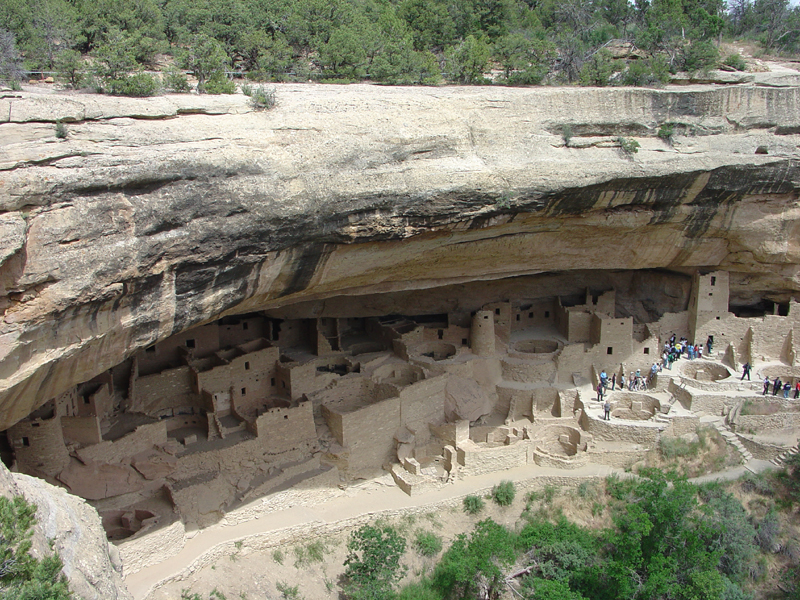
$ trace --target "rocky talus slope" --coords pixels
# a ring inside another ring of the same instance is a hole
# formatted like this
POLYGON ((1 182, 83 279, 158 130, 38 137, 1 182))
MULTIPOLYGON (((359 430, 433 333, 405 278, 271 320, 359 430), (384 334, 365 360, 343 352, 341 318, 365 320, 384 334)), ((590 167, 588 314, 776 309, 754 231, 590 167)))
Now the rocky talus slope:
POLYGON ((166 96, 146 100, 14 91, 0 93, 0 429, 6 428, 76 382, 85 381, 159 339, 221 315, 309 302, 318 307, 330 298, 413 290, 463 282, 569 270, 669 269, 684 272, 707 266, 731 271, 731 294, 743 301, 766 294, 779 301, 800 290, 800 209, 798 205, 800 121, 800 88, 796 76, 776 85, 689 86, 663 89, 489 88, 394 88, 371 86, 278 85, 276 108, 265 113, 251 110, 245 97, 166 96), (619 137, 635 139, 642 147, 630 156, 620 149, 619 137), (657 136, 662 125, 672 123, 675 134, 670 142, 657 136), (57 119, 67 124, 67 139, 54 136, 57 119))

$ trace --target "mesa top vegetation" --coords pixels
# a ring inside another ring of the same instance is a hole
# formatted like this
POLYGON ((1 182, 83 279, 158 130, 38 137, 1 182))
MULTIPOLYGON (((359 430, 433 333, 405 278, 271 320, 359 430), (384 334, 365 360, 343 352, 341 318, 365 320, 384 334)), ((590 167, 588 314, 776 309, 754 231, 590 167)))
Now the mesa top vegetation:
MULTIPOLYGON (((613 83, 643 85, 667 80, 670 72, 702 70, 716 66, 722 58, 732 69, 745 67, 738 55, 720 57, 718 47, 723 37, 756 40, 766 52, 796 52, 800 46, 800 8, 790 6, 788 0, 734 0, 728 5, 720 0, 540 0, 7 0, 0 4, 0 81, 22 78, 23 69, 56 73, 71 86, 90 85, 87 73, 107 81, 123 81, 135 70, 155 68, 158 55, 173 54, 179 67, 193 71, 200 82, 200 91, 227 91, 219 78, 236 71, 256 80, 301 80, 352 81, 365 79, 394 84, 427 84, 445 80, 465 84, 482 83, 491 66, 500 72, 494 81, 509 84, 535 84, 545 81, 602 85, 613 83)), ((183 84, 173 75, 163 86, 180 92, 183 84)), ((125 93, 126 85, 117 83, 117 91, 125 93)))

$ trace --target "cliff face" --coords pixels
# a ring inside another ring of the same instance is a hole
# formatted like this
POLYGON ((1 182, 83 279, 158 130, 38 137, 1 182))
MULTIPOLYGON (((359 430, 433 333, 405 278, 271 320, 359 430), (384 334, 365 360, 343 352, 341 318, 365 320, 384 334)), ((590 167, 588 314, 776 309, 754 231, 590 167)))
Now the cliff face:
POLYGON ((27 501, 36 505, 36 524, 33 530, 32 543, 32 554, 39 559, 50 554, 53 549, 58 553, 64 565, 63 572, 69 580, 70 587, 77 597, 87 600, 132 600, 122 579, 122 567, 116 548, 109 544, 96 511, 82 500, 37 478, 9 472, 0 462, 0 495, 11 497, 22 495, 27 501))
POLYGON ((252 112, 244 97, 175 96, 138 100, 78 95, 8 94, 0 100, 0 329, 0 429, 10 426, 44 401, 114 365, 152 342, 221 315, 301 304, 320 314, 327 298, 399 292, 473 281, 557 271, 721 268, 732 272, 732 295, 745 303, 765 296, 780 301, 800 291, 800 209, 799 202, 800 87, 691 87, 661 90, 628 89, 386 88, 371 86, 278 85, 275 110, 252 112), (631 156, 619 149, 619 136, 638 140, 642 148, 631 156), (656 136, 664 123, 674 123, 672 144, 656 136), (56 139, 54 122, 67 122, 68 138, 56 139))

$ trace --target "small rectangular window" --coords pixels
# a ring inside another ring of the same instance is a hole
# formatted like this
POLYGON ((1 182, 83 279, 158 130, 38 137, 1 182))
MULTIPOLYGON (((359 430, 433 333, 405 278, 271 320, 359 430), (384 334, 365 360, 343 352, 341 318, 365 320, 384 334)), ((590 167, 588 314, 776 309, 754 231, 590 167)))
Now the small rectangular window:
POLYGON ((242 328, 243 330, 247 330, 249 326, 248 322, 246 320, 244 323, 243 321, 242 328))
POLYGON ((612 355, 613 353, 613 347, 607 347, 607 355, 612 355))
POLYGON ((650 349, 651 348, 647 347, 645 348, 644 349, 644 354, 647 355, 650 353, 650 349))
POLYGON ((85 406, 90 404, 90 398, 88 396, 84 396, 83 398, 85 406))
POLYGON ((468 344, 468 340, 466 338, 462 338, 461 342, 463 346, 469 345, 468 344))
POLYGON ((713 296, 713 293, 710 293, 708 294, 710 298, 711 297, 713 296))
POLYGON ((528 318, 530 319, 534 319, 533 318, 534 313, 533 312, 529 312, 528 314, 528 318))
POLYGON ((714 276, 712 276, 711 279, 711 286, 715 286, 716 281, 716 277, 714 276))
POLYGON ((519 315, 521 314, 517 314, 516 317, 516 321, 520 321, 521 316, 519 315))
POLYGON ((441 340, 443 339, 443 330, 439 329, 441 330, 438 330, 438 339, 441 340))
POLYGON ((186 347, 191 349, 195 348, 195 339, 187 339, 185 343, 186 347))
POLYGON ((488 315, 484 315, 484 319, 488 319, 489 317, 488 315))
POLYGON ((286 384, 285 381, 280 382, 282 383, 282 388, 286 389, 284 388, 286 388, 286 384))
POLYGON ((241 393, 243 396, 246 395, 246 388, 241 388, 241 393))
POLYGON ((249 370, 250 368, 250 364, 249 362, 245 362, 244 366, 245 370, 249 370))
POLYGON ((496 315, 500 315, 500 308, 496 308, 495 311, 495 313, 496 315))
POLYGON ((27 437, 22 437, 22 445, 25 447, 29 447, 30 445, 29 438, 27 437))
POLYGON ((550 313, 549 311, 545 311, 545 318, 549 318, 550 317, 550 313))
POLYGON ((276 386, 276 382, 275 378, 271 378, 271 386, 274 387, 276 386))

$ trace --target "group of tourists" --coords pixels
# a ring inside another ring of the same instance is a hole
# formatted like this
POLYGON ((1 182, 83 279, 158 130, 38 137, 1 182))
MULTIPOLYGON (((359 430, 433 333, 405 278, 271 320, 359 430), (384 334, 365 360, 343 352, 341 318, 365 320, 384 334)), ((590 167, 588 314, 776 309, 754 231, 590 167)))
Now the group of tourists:
MULTIPOLYGON (((690 360, 699 359, 703 358, 703 346, 689 343, 686 337, 682 337, 678 340, 673 332, 669 340, 665 342, 664 349, 662 356, 662 368, 668 369, 672 370, 672 364, 678 360, 682 356, 690 360)), ((710 354, 712 348, 713 340, 710 336, 707 342, 708 354, 710 354)))
MULTIPOLYGON (((769 377, 765 377, 763 383, 763 395, 767 395, 770 391, 770 385, 772 388, 772 395, 777 396, 778 392, 783 391, 783 397, 788 399, 793 387, 790 381, 782 382, 780 378, 776 377, 773 382, 770 382, 769 377)), ((796 399, 800 398, 800 380, 796 380, 794 386, 794 394, 793 398, 796 399)))

